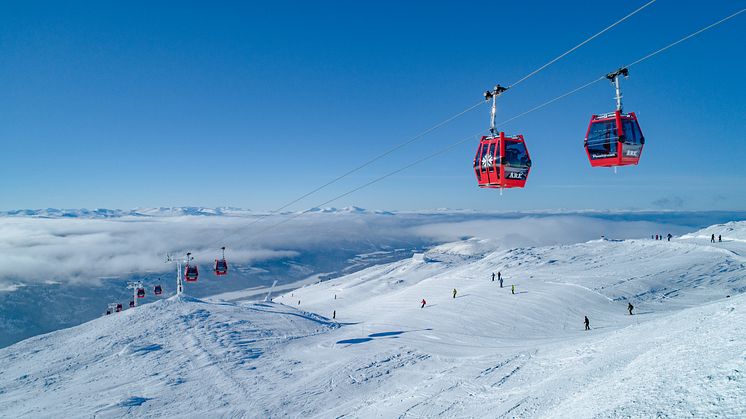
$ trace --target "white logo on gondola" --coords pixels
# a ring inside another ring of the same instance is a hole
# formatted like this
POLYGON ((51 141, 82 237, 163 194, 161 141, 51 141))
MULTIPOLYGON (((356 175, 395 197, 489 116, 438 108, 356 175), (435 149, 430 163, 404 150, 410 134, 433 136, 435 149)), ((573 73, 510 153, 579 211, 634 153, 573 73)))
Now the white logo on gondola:
POLYGON ((631 157, 638 157, 639 151, 640 150, 627 150, 626 152, 626 156, 631 157))
POLYGON ((509 172, 507 175, 508 178, 513 179, 523 179, 525 175, 525 173, 523 172, 509 172))
POLYGON ((486 169, 493 166, 494 160, 493 156, 489 154, 486 155, 482 157, 481 164, 482 168, 486 169))

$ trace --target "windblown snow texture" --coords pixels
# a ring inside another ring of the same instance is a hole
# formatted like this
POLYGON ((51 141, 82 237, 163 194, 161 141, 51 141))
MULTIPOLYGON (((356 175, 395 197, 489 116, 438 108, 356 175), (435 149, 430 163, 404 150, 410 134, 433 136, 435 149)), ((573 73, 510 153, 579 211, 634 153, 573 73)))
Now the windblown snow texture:
POLYGON ((746 222, 713 226, 668 242, 648 240, 596 240, 581 244, 503 249, 490 240, 471 239, 443 245, 408 259, 368 268, 350 275, 297 289, 266 303, 228 303, 209 299, 173 298, 30 339, 0 350, 0 416, 23 417, 137 416, 266 417, 746 417, 746 240, 746 222), (491 272, 502 271, 505 289, 491 281, 491 272), (710 243, 711 234, 723 234, 723 243, 710 243), (591 331, 582 330, 585 315, 590 319, 591 331), (635 315, 627 315, 627 302, 635 305, 635 315))

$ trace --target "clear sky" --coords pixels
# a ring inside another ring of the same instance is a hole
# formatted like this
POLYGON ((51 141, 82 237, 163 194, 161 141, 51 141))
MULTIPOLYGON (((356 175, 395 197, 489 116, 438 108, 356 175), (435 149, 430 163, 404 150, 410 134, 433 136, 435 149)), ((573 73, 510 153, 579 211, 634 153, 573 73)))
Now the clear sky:
MULTIPOLYGON (((66 207, 232 206, 272 210, 480 100, 483 91, 496 83, 508 85, 646 2, 600 3, 596 1, 322 2, 17 2, 0 3, 0 209, 66 207)), ((626 111, 635 111, 647 140, 640 166, 613 171, 590 167, 581 143, 591 114, 614 110, 613 90, 605 81, 504 126, 508 134, 524 134, 534 163, 526 189, 499 192, 477 188, 471 165, 478 138, 331 205, 387 209, 462 208, 505 210, 540 209, 746 209, 746 13, 633 68, 629 79, 622 81, 626 111)), ((615 69, 738 10, 745 2, 716 0, 708 2, 661 0, 501 97, 497 120, 508 118, 615 69)), ((488 108, 485 104, 438 131, 292 207, 308 208, 488 127, 488 108)))

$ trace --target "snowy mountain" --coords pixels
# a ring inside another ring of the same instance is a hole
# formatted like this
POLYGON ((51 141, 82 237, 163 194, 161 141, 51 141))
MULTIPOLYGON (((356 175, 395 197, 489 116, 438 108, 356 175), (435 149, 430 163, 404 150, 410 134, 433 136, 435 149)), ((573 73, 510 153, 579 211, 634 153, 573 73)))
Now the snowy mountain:
POLYGON ((30 339, 0 350, 0 413, 10 417, 86 416, 309 417, 745 417, 746 413, 746 294, 746 242, 735 240, 746 235, 746 222, 714 226, 672 241, 636 240, 594 240, 578 244, 507 248, 496 240, 470 239, 441 245, 407 259, 371 267, 346 276, 299 288, 274 298, 274 302, 225 302, 218 299, 175 297, 30 339), (709 233, 719 228, 724 242, 711 244, 709 233), (505 281, 503 289, 490 275, 499 271, 505 281), (583 316, 589 316, 591 331, 583 331, 583 316), (627 302, 634 304, 634 315, 627 314, 627 302))
MULTIPOLYGON (((95 209, 59 209, 55 208, 37 209, 28 209, 5 211, 0 211, 0 216, 15 217, 56 218, 92 218, 149 217, 207 216, 220 216, 249 217, 268 214, 267 212, 255 211, 240 208, 226 207, 209 208, 205 207, 158 207, 154 208, 137 208, 129 210, 99 208, 95 209)), ((315 207, 295 213, 315 213, 374 214, 392 215, 392 211, 372 210, 352 206, 341 208, 330 207, 322 208, 315 207)))

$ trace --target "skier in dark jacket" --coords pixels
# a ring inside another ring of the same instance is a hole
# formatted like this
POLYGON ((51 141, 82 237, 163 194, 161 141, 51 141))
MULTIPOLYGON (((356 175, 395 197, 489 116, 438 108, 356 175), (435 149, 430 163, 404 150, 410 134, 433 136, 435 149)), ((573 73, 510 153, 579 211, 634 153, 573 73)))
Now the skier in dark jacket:
POLYGON ((634 314, 632 312, 634 307, 631 303, 630 301, 628 304, 628 309, 629 315, 630 315, 634 314))
POLYGON ((715 241, 715 236, 716 235, 712 234, 711 239, 711 243, 714 243, 715 241))
POLYGON ((673 234, 668 233, 667 238, 669 242, 673 236, 671 235, 673 234))
POLYGON ((422 299, 421 304, 421 308, 425 308, 424 307, 426 304, 426 300, 424 299, 422 299))
POLYGON ((455 299, 457 294, 457 290, 454 288, 452 292, 453 294, 453 298, 455 299))
POLYGON ((584 320, 585 330, 590 330, 589 324, 589 320, 587 316, 584 316, 584 320))
POLYGON ((718 235, 718 242, 722 242, 722 236, 720 235, 718 235))
POLYGON ((495 279, 495 274, 493 271, 492 276, 492 280, 494 283, 495 279))

